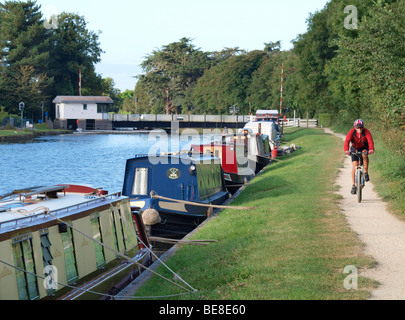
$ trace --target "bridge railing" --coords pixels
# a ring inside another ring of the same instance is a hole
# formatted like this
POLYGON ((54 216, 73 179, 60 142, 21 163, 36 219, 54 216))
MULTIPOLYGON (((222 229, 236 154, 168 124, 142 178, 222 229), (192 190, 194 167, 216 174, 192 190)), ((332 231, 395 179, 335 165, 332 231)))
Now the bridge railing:
MULTIPOLYGON (((202 123, 206 122, 217 123, 245 123, 250 122, 252 117, 247 115, 180 115, 148 114, 109 114, 103 116, 111 121, 119 121, 142 122, 171 122, 176 121, 183 122, 202 123)), ((284 121, 282 121, 286 127, 317 127, 319 123, 317 119, 313 119, 309 120, 296 118, 296 119, 289 118, 284 121)))
POLYGON ((214 122, 223 123, 250 122, 250 116, 238 115, 234 116, 224 115, 178 115, 148 114, 144 114, 140 115, 134 114, 108 114, 108 120, 113 121, 126 121, 139 122, 143 121, 154 122, 171 122, 175 121, 192 122, 214 122))

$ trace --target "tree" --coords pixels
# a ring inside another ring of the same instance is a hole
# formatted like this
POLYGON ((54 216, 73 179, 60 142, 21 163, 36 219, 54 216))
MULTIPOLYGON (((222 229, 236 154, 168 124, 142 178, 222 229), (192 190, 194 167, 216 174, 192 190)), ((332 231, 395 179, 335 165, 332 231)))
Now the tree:
POLYGON ((200 78, 194 90, 193 96, 195 107, 195 112, 199 113, 216 114, 229 114, 229 107, 236 105, 239 107, 241 113, 247 114, 249 111, 249 100, 248 89, 251 83, 253 73, 258 69, 266 55, 264 51, 257 50, 247 53, 234 56, 216 65, 205 71, 204 75, 200 78))
POLYGON ((402 143, 401 134, 394 134, 394 131, 404 133, 404 126, 405 76, 404 68, 405 54, 405 45, 403 39, 405 32, 405 26, 403 18, 405 14, 405 3, 401 1, 387 1, 388 3, 378 2, 368 12, 367 19, 363 19, 359 25, 358 34, 355 38, 348 35, 342 35, 336 43, 338 44, 337 56, 328 64, 327 73, 330 79, 330 87, 335 101, 340 101, 339 109, 340 113, 350 119, 361 117, 374 123, 374 128, 383 131, 390 130, 390 139, 386 141, 395 146, 402 143))
POLYGON ((109 96, 114 102, 113 108, 108 111, 118 113, 119 110, 122 105, 123 99, 121 95, 121 93, 119 89, 115 88, 115 84, 113 79, 109 77, 108 77, 102 80, 101 92, 100 95, 107 96, 109 96))
POLYGON ((1 83, 0 96, 0 104, 5 106, 10 112, 14 112, 17 107, 17 103, 22 100, 29 103, 27 105, 32 114, 40 112, 40 102, 45 96, 44 92, 51 83, 53 79, 46 74, 50 54, 48 49, 49 45, 48 30, 43 27, 42 13, 39 11, 40 7, 33 1, 22 2, 10 1, 5 1, 4 4, 0 4, 0 50, 1 72, 0 79, 1 83))
POLYGON ((303 115, 303 111, 299 106, 297 99, 296 101, 297 89, 296 77, 295 73, 296 55, 291 51, 274 51, 270 56, 266 56, 259 68, 253 73, 251 85, 249 86, 248 95, 252 104, 252 111, 260 109, 272 109, 279 110, 280 104, 281 74, 282 65, 284 64, 284 86, 283 105, 291 110, 294 110, 303 115))
POLYGON ((54 85, 49 92, 51 96, 62 95, 79 95, 79 70, 82 74, 82 95, 101 95, 103 88, 102 77, 95 72, 95 64, 99 62, 102 51, 99 41, 99 33, 92 32, 87 29, 87 23, 83 17, 72 13, 61 13, 58 17, 58 26, 53 32, 51 39, 51 62, 52 68, 49 72, 50 76, 55 77, 54 85))
POLYGON ((147 91, 149 96, 157 98, 152 104, 157 105, 164 103, 166 114, 174 113, 178 114, 182 107, 187 107, 186 103, 187 91, 202 75, 204 71, 210 63, 206 53, 196 49, 189 38, 182 38, 179 42, 175 42, 167 45, 147 56, 145 61, 141 65, 146 74, 139 77, 142 84, 147 91))

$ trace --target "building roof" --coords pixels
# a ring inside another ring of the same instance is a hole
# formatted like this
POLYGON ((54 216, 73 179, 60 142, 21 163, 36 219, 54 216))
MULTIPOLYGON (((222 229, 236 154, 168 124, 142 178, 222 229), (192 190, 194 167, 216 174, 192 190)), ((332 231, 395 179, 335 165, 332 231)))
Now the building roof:
POLYGON ((72 103, 89 104, 93 103, 100 104, 113 104, 114 102, 110 97, 104 96, 57 96, 53 101, 53 103, 63 103, 67 104, 72 103))

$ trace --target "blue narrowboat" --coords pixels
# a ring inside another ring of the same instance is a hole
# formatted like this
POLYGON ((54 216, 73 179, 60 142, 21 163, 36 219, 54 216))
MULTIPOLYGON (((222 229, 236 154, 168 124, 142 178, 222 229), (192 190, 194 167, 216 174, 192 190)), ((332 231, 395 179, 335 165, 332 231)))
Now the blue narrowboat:
POLYGON ((194 229, 209 216, 212 210, 208 205, 222 205, 230 196, 226 188, 220 159, 210 155, 195 154, 187 153, 188 154, 146 155, 139 155, 132 159, 127 160, 123 189, 123 195, 128 196, 133 210, 145 212, 149 209, 155 209, 159 214, 160 219, 158 223, 151 225, 151 235, 155 236, 177 238, 182 237, 194 229))

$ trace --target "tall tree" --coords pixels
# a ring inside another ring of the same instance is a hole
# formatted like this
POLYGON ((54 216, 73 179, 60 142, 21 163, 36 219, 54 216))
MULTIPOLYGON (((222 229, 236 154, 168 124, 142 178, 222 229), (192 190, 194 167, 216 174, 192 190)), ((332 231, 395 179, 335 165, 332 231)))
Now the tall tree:
POLYGON ((103 89, 103 84, 101 76, 95 73, 95 64, 99 62, 102 51, 99 41, 99 34, 88 30, 86 21, 84 17, 77 14, 69 13, 63 13, 58 16, 58 25, 51 37, 51 55, 50 59, 52 68, 48 74, 55 78, 55 83, 50 92, 51 96, 60 95, 79 95, 79 71, 82 71, 82 81, 83 95, 97 95, 102 93, 103 89))
POLYGON ((193 95, 194 101, 196 108, 196 112, 200 113, 217 114, 229 114, 229 107, 236 105, 242 114, 247 114, 249 111, 249 98, 248 89, 251 84, 253 74, 260 66, 266 56, 266 52, 258 50, 234 56, 208 69, 199 80, 195 88, 193 95))
POLYGON ((0 104, 3 105, 13 113, 17 110, 18 102, 23 99, 26 102, 27 110, 33 114, 39 112, 40 108, 40 101, 45 98, 44 91, 52 82, 52 78, 48 77, 46 72, 50 55, 49 50, 49 37, 48 30, 43 27, 43 20, 40 8, 35 1, 18 2, 14 1, 6 1, 0 5, 0 59, 2 68, 0 77, 2 84, 0 91, 0 104))
POLYGON ((147 90, 149 95, 156 97, 157 101, 153 104, 163 102, 167 114, 180 112, 182 107, 187 107, 186 92, 197 80, 203 73, 206 68, 210 63, 206 53, 196 49, 189 38, 183 38, 179 41, 163 46, 161 50, 156 50, 151 54, 147 56, 145 61, 141 65, 146 74, 139 77, 144 86, 147 90))

